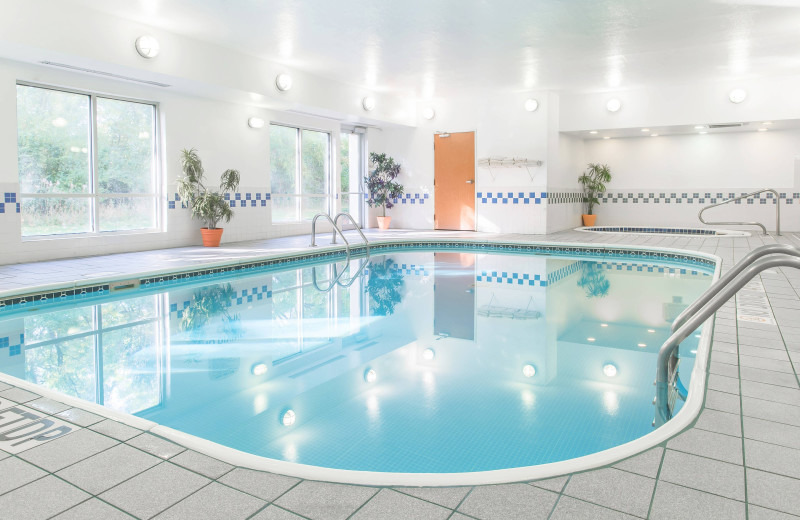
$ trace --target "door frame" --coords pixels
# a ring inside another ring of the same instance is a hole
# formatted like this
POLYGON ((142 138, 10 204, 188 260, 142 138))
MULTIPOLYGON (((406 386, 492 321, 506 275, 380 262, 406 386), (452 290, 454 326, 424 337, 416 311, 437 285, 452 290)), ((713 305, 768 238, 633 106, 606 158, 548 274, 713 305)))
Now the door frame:
POLYGON ((477 129, 464 129, 466 130, 446 131, 437 130, 433 132, 434 156, 432 159, 434 176, 433 182, 434 186, 434 212, 433 227, 436 231, 435 223, 436 205, 435 193, 436 181, 435 156, 435 140, 437 135, 442 134, 465 133, 472 132, 474 137, 474 149, 475 151, 473 169, 473 177, 475 181, 473 184, 473 195, 475 214, 474 222, 472 231, 477 231, 478 218, 478 206, 476 197, 477 191, 478 174, 477 161, 477 143, 478 133, 477 129))

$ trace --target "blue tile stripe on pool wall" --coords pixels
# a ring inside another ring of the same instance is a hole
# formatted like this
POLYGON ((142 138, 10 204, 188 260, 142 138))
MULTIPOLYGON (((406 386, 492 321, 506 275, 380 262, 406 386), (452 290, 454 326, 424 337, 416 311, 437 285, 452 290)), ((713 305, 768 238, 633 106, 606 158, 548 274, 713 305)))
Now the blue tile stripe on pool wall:
POLYGON ((17 193, 13 192, 4 192, 3 198, 0 202, 0 214, 11 213, 20 213, 20 203, 18 199, 17 193))
POLYGON ((522 285, 540 287, 546 287, 548 283, 544 276, 538 274, 518 273, 511 273, 503 271, 482 271, 476 278, 476 282, 492 282, 502 284, 522 285))
MULTIPOLYGON (((226 193, 224 197, 231 207, 266 207, 267 201, 271 201, 271 193, 259 192, 245 192, 243 193, 237 192, 235 193, 226 193)), ((169 194, 167 199, 168 209, 187 208, 185 201, 182 201, 178 193, 173 192, 169 194)))
POLYGON ((8 348, 8 356, 15 356, 21 354, 21 347, 24 343, 24 334, 15 335, 3 337, 0 337, 0 353, 2 353, 4 349, 8 348))
POLYGON ((543 204, 547 202, 547 192, 534 192, 508 191, 498 192, 492 191, 490 192, 477 192, 476 197, 481 203, 486 204, 543 204))

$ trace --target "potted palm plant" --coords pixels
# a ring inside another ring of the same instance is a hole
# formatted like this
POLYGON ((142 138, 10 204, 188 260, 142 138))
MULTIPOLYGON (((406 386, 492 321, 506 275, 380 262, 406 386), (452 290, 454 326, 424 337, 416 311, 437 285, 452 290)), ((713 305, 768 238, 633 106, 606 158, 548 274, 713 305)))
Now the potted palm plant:
POLYGON ((578 179, 583 188, 583 203, 586 205, 587 211, 582 217, 584 226, 594 226, 596 221, 596 216, 593 212, 594 205, 599 204, 599 196, 603 194, 606 190, 605 184, 611 181, 611 174, 607 165, 601 164, 589 163, 586 172, 581 175, 578 179))
POLYGON ((370 152, 371 170, 365 180, 366 187, 369 197, 367 202, 370 207, 382 207, 382 215, 377 217, 379 229, 384 230, 389 228, 391 217, 386 217, 386 208, 391 209, 394 205, 392 201, 403 194, 404 188, 400 183, 394 181, 400 172, 401 166, 395 162, 393 158, 383 153, 370 152))
POLYGON ((185 150, 181 150, 181 165, 184 176, 177 180, 178 194, 191 210, 192 217, 204 222, 206 227, 201 228, 203 245, 207 247, 219 247, 223 229, 216 226, 223 218, 227 224, 230 220, 233 214, 230 204, 225 198, 226 193, 235 191, 238 187, 240 179, 240 174, 237 170, 229 169, 222 173, 218 190, 210 189, 204 185, 204 170, 200 159, 195 149, 185 150))

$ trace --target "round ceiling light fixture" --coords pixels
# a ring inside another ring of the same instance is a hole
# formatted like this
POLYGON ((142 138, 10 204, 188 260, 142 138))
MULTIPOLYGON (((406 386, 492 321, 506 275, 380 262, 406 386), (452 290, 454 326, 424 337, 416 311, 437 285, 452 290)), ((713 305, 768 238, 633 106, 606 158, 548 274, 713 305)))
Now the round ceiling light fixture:
POLYGON ((145 35, 136 39, 135 43, 135 47, 139 55, 145 58, 150 59, 155 58, 160 53, 160 46, 158 41, 154 37, 145 35))
POLYGON ((288 91, 292 88, 293 82, 292 78, 289 74, 281 73, 276 77, 275 84, 277 89, 282 92, 288 91))
POLYGON ((536 99, 530 98, 525 101, 524 106, 526 111, 533 112, 537 110, 539 105, 538 101, 536 99))
POLYGON ((528 378, 535 376, 536 372, 536 371, 535 367, 531 364, 525 364, 523 368, 523 375, 528 378))
POLYGON ((742 102, 746 99, 747 95, 746 90, 739 88, 730 91, 729 96, 729 100, 733 103, 737 104, 742 102))
POLYGON ((432 120, 435 116, 435 110, 431 107, 425 107, 422 111, 422 115, 424 118, 428 120, 432 120))
POLYGON ((251 128, 256 129, 260 129, 264 127, 265 123, 264 119, 257 117, 250 117, 248 120, 248 126, 251 128))
POLYGON ((616 112, 620 110, 622 105, 621 101, 617 98, 613 98, 609 100, 608 100, 606 104, 606 107, 609 112, 616 112))
POLYGON ((371 111, 375 108, 376 104, 375 98, 371 97, 372 96, 368 96, 363 98, 362 103, 363 108, 367 111, 371 111))

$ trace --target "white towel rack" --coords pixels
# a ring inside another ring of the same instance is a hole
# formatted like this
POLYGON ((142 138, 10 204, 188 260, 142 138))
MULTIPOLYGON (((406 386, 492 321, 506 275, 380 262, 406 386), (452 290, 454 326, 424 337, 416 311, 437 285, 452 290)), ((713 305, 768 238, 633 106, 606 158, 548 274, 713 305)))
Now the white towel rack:
POLYGON ((488 168, 488 169, 494 181, 495 177, 492 168, 525 168, 528 173, 532 181, 533 179, 533 175, 530 170, 531 167, 539 167, 543 165, 543 161, 525 158, 515 157, 486 157, 478 159, 478 166, 488 168))

